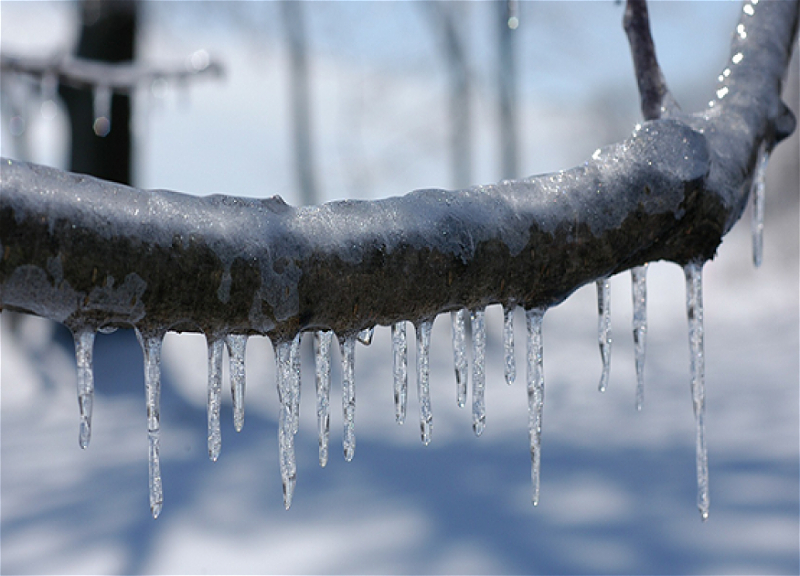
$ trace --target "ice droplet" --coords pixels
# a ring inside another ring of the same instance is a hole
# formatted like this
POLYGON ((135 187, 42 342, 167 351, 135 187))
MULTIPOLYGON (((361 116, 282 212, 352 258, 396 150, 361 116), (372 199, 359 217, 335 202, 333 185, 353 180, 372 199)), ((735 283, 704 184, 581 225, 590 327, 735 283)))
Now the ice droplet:
POLYGON ((343 432, 343 443, 344 457, 347 462, 353 459, 356 444, 354 419, 355 411, 354 355, 356 336, 348 336, 339 339, 340 343, 342 370, 342 403, 344 427, 343 432))
POLYGON ((229 334, 225 338, 229 359, 229 373, 232 397, 234 429, 238 432, 242 430, 244 422, 244 403, 246 383, 245 356, 246 353, 247 335, 234 334, 229 334))
POLYGON ((297 434, 299 427, 299 414, 301 390, 301 362, 300 349, 302 334, 303 333, 299 332, 292 341, 290 351, 291 367, 290 378, 289 382, 291 391, 290 391, 292 414, 292 433, 297 434))
POLYGON ((755 267, 760 267, 762 262, 763 250, 763 241, 765 198, 765 183, 767 167, 769 161, 770 155, 766 148, 766 142, 761 144, 756 168, 751 187, 752 204, 752 219, 751 223, 753 252, 753 259, 755 267))
POLYGON ((288 510, 291 505, 296 482, 296 465, 294 443, 292 376, 292 341, 280 341, 275 346, 275 350, 278 396, 280 405, 278 423, 278 435, 279 463, 283 489, 284 506, 288 510))
POLYGON ((545 308, 533 308, 526 310, 526 320, 528 337, 527 348, 527 359, 528 363, 527 376, 527 387, 529 418, 529 433, 531 460, 532 502, 536 507, 539 502, 540 478, 540 466, 541 456, 540 452, 544 395, 543 352, 542 333, 542 324, 545 308))
POLYGON ((646 276, 648 263, 631 269, 633 310, 632 328, 635 356, 635 366, 637 379, 636 398, 636 409, 641 411, 644 400, 644 371, 646 351, 647 317, 647 301, 646 276))
POLYGON ((452 328, 452 337, 454 356, 454 364, 457 388, 457 403, 459 407, 464 407, 466 403, 467 389, 467 379, 468 363, 466 349, 466 342, 465 323, 467 311, 465 308, 460 310, 451 312, 452 328))
POLYGON ((691 388, 696 427, 697 505, 703 520, 708 519, 709 509, 709 496, 707 450, 705 439, 705 394, 704 371, 704 339, 703 316, 702 281, 702 263, 697 261, 687 264, 684 268, 686 279, 686 301, 689 330, 691 388))
POLYGON ((80 414, 79 444, 82 449, 88 448, 91 437, 91 425, 94 388, 93 365, 93 349, 95 334, 93 330, 83 328, 73 332, 77 366, 77 390, 80 414))
POLYGON ((471 325, 473 354, 472 359, 472 397, 473 401, 472 408, 473 430, 476 436, 480 436, 485 428, 485 353, 486 345, 485 308, 478 308, 471 313, 471 325))
POLYGON ((315 363, 316 403, 319 445, 319 463, 321 467, 325 467, 328 460, 328 452, 330 421, 330 386, 331 364, 331 345, 333 333, 329 331, 317 331, 314 335, 315 363))
POLYGON ((222 378, 222 360, 224 345, 224 340, 207 334, 208 364, 207 417, 208 431, 207 438, 209 459, 216 462, 220 454, 221 448, 221 434, 220 421, 222 378))
POLYGON ((391 328, 393 355, 394 398, 396 422, 403 425, 406 415, 407 393, 408 382, 407 373, 407 350, 406 327, 405 321, 394 323, 391 328))
POLYGON ((611 329, 610 294, 610 282, 608 278, 603 278, 596 282, 598 301, 598 341, 603 365, 601 378, 598 388, 600 392, 605 392, 608 385, 610 370, 611 344, 612 344, 611 329))
POLYGON ((369 346, 372 342, 373 337, 375 328, 374 326, 360 331, 357 337, 358 341, 365 346, 369 346))
POLYGON ((108 86, 100 85, 96 85, 93 90, 93 112, 94 116, 93 129, 96 135, 100 137, 106 137, 111 129, 111 113, 112 91, 108 86))
POLYGON ((516 367, 514 351, 515 344, 514 339, 514 326, 513 322, 516 306, 512 305, 503 305, 504 318, 503 335, 504 357, 504 373, 507 384, 512 385, 516 378, 516 367))
POLYGON ((148 465, 150 510, 153 518, 157 518, 161 511, 163 503, 163 493, 160 466, 160 402, 161 352, 164 332, 158 330, 141 332, 136 328, 137 338, 143 351, 147 416, 148 439, 149 449, 148 465))
POLYGON ((423 320, 416 326, 417 346, 416 363, 418 396, 419 400, 420 420, 420 427, 421 439, 424 445, 428 445, 431 441, 432 423, 432 414, 429 381, 429 361, 430 339, 433 320, 423 320))

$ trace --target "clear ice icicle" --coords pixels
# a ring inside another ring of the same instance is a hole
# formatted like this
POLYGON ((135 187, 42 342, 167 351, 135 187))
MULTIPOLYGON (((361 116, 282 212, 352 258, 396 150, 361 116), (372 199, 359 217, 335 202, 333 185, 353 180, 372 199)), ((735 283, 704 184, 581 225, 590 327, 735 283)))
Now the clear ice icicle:
POLYGON ((514 339, 514 326, 513 322, 516 306, 512 305, 503 305, 504 316, 503 335, 504 359, 504 371, 505 379, 508 385, 513 384, 516 378, 516 367, 514 351, 515 344, 514 339))
POLYGON ((328 459, 328 452, 330 421, 330 387, 331 365, 331 353, 332 331, 317 331, 314 335, 315 363, 316 403, 319 445, 319 463, 321 467, 326 466, 328 459))
POLYGON ((292 433, 297 434, 299 427, 299 414, 301 390, 301 362, 300 349, 302 333, 298 332, 291 344, 290 353, 291 362, 290 383, 291 393, 290 391, 292 414, 292 433))
POLYGON ((278 434, 279 464, 282 481, 284 505, 286 509, 290 508, 296 481, 296 464, 294 442, 292 364, 292 341, 280 341, 275 347, 278 398, 280 405, 278 423, 278 434))
POLYGON ((417 382, 420 416, 420 427, 421 439, 424 445, 428 445, 431 441, 432 423, 432 414, 429 381, 429 361, 430 339, 433 320, 423 320, 416 326, 417 346, 416 362, 417 382))
POLYGON ((529 418, 529 431, 531 462, 532 496, 532 505, 537 506, 539 502, 540 476, 542 418, 544 398, 543 348, 542 339, 542 323, 545 309, 541 308, 526 309, 526 320, 528 337, 527 348, 527 387, 529 418))
POLYGON ((374 326, 363 330, 358 334, 357 338, 360 343, 368 347, 372 342, 373 337, 375 328, 374 326))
POLYGON ((220 419, 222 388, 222 361, 224 346, 224 341, 218 338, 207 336, 208 356, 208 376, 207 409, 208 432, 207 436, 209 457, 211 461, 216 461, 220 455, 221 447, 221 432, 220 419))
POLYGON ((399 424, 404 424, 406 413, 408 380, 407 375, 407 349, 406 326, 405 321, 401 321, 392 325, 391 331, 393 355, 393 385, 394 399, 396 422, 399 424))
POLYGON ((631 269, 633 310, 632 328, 635 357, 635 366, 637 379, 636 396, 636 407, 639 411, 643 408, 644 394, 644 372, 646 349, 647 317, 647 302, 646 275, 648 263, 631 269))
POLYGON ((233 414, 234 428, 238 433, 242 430, 244 422, 244 403, 246 383, 245 359, 247 339, 247 335, 231 334, 225 337, 225 342, 227 347, 229 359, 229 372, 233 409, 233 414))
POLYGON ((689 332, 691 382, 691 389, 696 426, 696 453, 697 491, 697 503, 702 519, 707 520, 709 513, 709 495, 707 449, 705 439, 705 395, 704 372, 704 340, 703 317, 702 280, 702 262, 691 262, 684 267, 686 279, 686 300, 689 332))
POLYGON ((157 518, 161 511, 163 503, 163 493, 160 466, 160 402, 161 352, 164 333, 160 331, 150 331, 143 333, 137 329, 136 334, 143 351, 147 415, 149 453, 148 464, 150 510, 153 517, 157 518))
POLYGON ((466 332, 465 325, 467 310, 463 309, 451 312, 452 328, 452 337, 454 356, 454 365, 457 388, 457 403, 459 407, 464 407, 466 403, 467 389, 467 379, 468 363, 466 349, 466 332))
POLYGON ((88 448, 91 437, 91 425, 94 389, 93 364, 93 349, 95 334, 94 330, 80 329, 73 333, 77 365, 77 390, 80 415, 79 444, 82 449, 88 448))
POLYGON ((354 421, 355 407, 354 355, 356 336, 348 336, 340 340, 340 344, 342 368, 342 402, 344 429, 343 430, 343 445, 344 457, 346 461, 351 461, 354 455, 356 442, 355 435, 355 426, 354 421))
POLYGON ((485 353, 486 345, 485 308, 478 308, 471 313, 472 346, 473 350, 472 361, 472 410, 473 430, 476 436, 480 436, 485 428, 485 353))
POLYGON ((111 114, 112 92, 108 86, 98 85, 93 88, 93 112, 94 116, 93 129, 96 135, 102 137, 107 136, 111 129, 111 114))
POLYGON ((600 392, 605 392, 608 385, 610 370, 611 346, 612 342, 611 331, 610 290, 610 282, 608 278, 604 278, 596 281, 598 301, 598 341, 603 365, 601 377, 598 388, 600 392))
POLYGON ((767 167, 769 161, 770 155, 766 148, 766 143, 762 143, 760 149, 755 172, 751 188, 752 204, 752 218, 751 227, 752 231, 753 259, 755 267, 760 267, 762 262, 763 250, 763 240, 765 197, 765 183, 767 167))

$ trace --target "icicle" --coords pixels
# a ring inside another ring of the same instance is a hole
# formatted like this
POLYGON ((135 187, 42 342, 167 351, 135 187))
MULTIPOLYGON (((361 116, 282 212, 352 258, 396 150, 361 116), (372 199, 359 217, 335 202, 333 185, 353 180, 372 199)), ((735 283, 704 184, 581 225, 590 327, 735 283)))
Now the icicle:
POLYGON ((375 328, 374 326, 363 330, 358 334, 357 338, 360 343, 368 347, 372 342, 373 337, 375 328))
POLYGON ((77 390, 80 414, 79 444, 82 449, 88 448, 91 437, 91 425, 94 389, 93 364, 93 349, 95 334, 93 330, 83 328, 73 332, 77 366, 77 390))
POLYGON ((94 116, 93 129, 96 135, 100 137, 106 137, 111 129, 111 113, 112 91, 108 86, 98 85, 93 88, 93 110, 94 116))
POLYGON ((464 407, 466 403, 467 387, 467 377, 468 363, 466 351, 466 345, 465 322, 467 311, 465 308, 460 310, 451 312, 452 328, 452 337, 454 356, 454 362, 457 390, 457 403, 459 407, 464 407))
POLYGON ((539 502, 540 474, 540 452, 544 395, 543 351, 542 338, 542 322, 545 311, 542 307, 526 310, 526 320, 528 336, 527 355, 528 366, 527 377, 527 386, 529 417, 529 433, 531 458, 532 500, 533 505, 537 506, 539 502))
POLYGON ((314 335, 316 387, 316 403, 319 443, 319 462, 321 467, 326 466, 328 459, 328 453, 330 418, 330 385, 331 363, 331 344, 333 332, 329 331, 317 331, 314 335))
POLYGON ((160 331, 155 331, 142 333, 137 329, 136 334, 143 351, 147 414, 147 420, 149 451, 148 467, 149 471, 149 493, 150 509, 153 517, 157 518, 161 511, 163 503, 163 493, 160 466, 160 385, 161 371, 160 366, 162 345, 164 333, 160 331))
POLYGON ((302 333, 299 332, 295 337, 292 342, 290 350, 291 363, 290 384, 291 390, 290 395, 292 402, 292 430, 293 434, 297 434, 299 427, 299 413, 301 390, 301 363, 300 348, 302 333))
POLYGON ((485 357, 486 342, 485 321, 485 308, 478 308, 471 313, 471 326, 473 351, 472 364, 473 371, 472 386, 472 392, 473 402, 472 409, 473 429, 476 436, 480 436, 485 428, 485 357))
POLYGON ((515 344, 514 341, 514 324, 513 326, 514 313, 516 306, 512 305, 503 305, 504 318, 503 335, 504 357, 504 373, 507 384, 512 385, 516 378, 516 367, 514 351, 515 344))
POLYGON ((610 283, 607 277, 596 282, 598 299, 598 338, 600 351, 603 365, 601 379, 598 388, 600 392, 605 392, 607 388, 610 371, 611 343, 612 343, 611 332, 610 289, 610 283))
POLYGON ((344 457, 346 461, 351 461, 354 455, 356 441, 354 428, 355 402, 354 356, 356 336, 349 336, 344 338, 340 338, 340 343, 342 367, 342 401, 344 428, 343 433, 343 441, 344 457))
POLYGON ((632 325, 635 354, 635 365, 637 378, 636 399, 636 407, 639 411, 643 408, 644 394, 644 371, 646 347, 647 320, 646 309, 647 300, 646 281, 646 275, 648 263, 631 269, 632 283, 633 315, 632 325))
POLYGON ((429 382, 429 361, 430 339, 433 320, 423 320, 416 326, 417 344, 416 364, 417 374, 417 385, 419 402, 421 439, 424 445, 428 445, 431 441, 432 423, 432 415, 429 382))
POLYGON ((232 334, 225 336, 225 342, 227 347, 229 359, 229 373, 233 407, 233 414, 234 428, 238 433, 242 430, 244 422, 244 402, 246 382, 245 359, 247 339, 247 335, 232 334))
POLYGON ((704 342, 703 319, 702 278, 702 262, 691 262, 684 267, 686 279, 686 300, 689 331, 691 382, 691 388, 696 426, 697 503, 702 519, 707 520, 709 513, 709 496, 707 450, 705 439, 705 424, 704 342))
POLYGON ((406 414, 407 392, 408 383, 407 380, 407 352, 406 325, 405 321, 394 323, 391 327, 393 355, 394 398, 396 422, 399 424, 404 424, 406 414))
POLYGON ((275 351, 278 395, 280 406, 278 425, 278 436, 279 462, 283 488, 284 505, 286 509, 290 508, 296 481, 296 465, 294 443, 292 365, 292 341, 281 341, 275 345, 275 351))
POLYGON ((222 359, 224 347, 224 340, 207 335, 208 359, 208 376, 207 409, 208 431, 207 438, 209 459, 216 462, 220 454, 221 448, 221 439, 220 416, 222 389, 222 359))
POLYGON ((760 267, 762 262, 765 197, 765 182, 767 166, 769 161, 770 155, 766 148, 766 143, 762 143, 760 149, 756 168, 751 188, 751 195, 753 199, 751 229, 752 229, 753 259, 755 267, 760 267))

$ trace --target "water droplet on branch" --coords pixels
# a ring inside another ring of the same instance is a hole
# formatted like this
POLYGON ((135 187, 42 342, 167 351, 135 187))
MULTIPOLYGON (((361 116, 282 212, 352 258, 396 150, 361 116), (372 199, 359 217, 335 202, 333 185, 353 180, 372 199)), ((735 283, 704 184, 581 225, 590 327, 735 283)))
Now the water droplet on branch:
POLYGON ((93 110, 94 116, 93 129, 96 135, 100 137, 106 137, 111 129, 111 115, 112 91, 108 86, 98 85, 93 88, 93 110))
POLYGON ((365 329, 359 332, 357 338, 360 343, 368 347, 372 342, 373 337, 375 328, 373 327, 365 329))

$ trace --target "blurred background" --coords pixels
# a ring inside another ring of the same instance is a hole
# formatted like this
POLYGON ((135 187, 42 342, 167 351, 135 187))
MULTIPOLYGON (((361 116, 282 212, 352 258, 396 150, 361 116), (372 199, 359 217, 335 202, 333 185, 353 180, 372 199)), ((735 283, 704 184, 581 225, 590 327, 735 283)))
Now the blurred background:
MULTIPOLYGON (((206 455, 206 356, 203 336, 169 334, 165 340, 161 415, 164 510, 155 522, 148 509, 146 426, 141 353, 131 330, 97 337, 94 356, 96 389, 92 445, 80 451, 72 338, 64 328, 40 319, 3 313, 0 364, 0 572, 7 573, 796 573, 800 570, 800 367, 798 261, 798 134, 774 151, 768 174, 764 265, 752 267, 748 211, 705 269, 706 366, 711 518, 702 524, 695 505, 694 437, 682 269, 662 262, 649 266, 648 350, 644 411, 636 413, 629 275, 611 279, 614 340, 610 388, 600 395, 595 289, 587 285, 545 316, 545 394, 541 504, 531 507, 522 314, 516 317, 518 381, 510 387, 503 382, 500 309, 487 309, 487 429, 475 439, 468 410, 456 408, 449 318, 434 323, 431 368, 434 427, 432 445, 419 443, 413 377, 407 424, 394 424, 389 329, 379 326, 372 345, 356 350, 356 458, 348 464, 340 456, 341 412, 331 411, 331 460, 325 470, 318 467, 312 357, 303 357, 303 397, 297 446, 298 482, 292 509, 284 511, 278 467, 274 355, 266 337, 249 339, 246 426, 235 434, 228 398, 223 415, 223 455, 213 464, 206 455)), ((624 5, 614 2, 515 2, 518 28, 509 30, 506 2, 13 2, 1 1, 0 50, 4 55, 38 57, 81 52, 85 57, 190 68, 209 60, 223 64, 224 76, 198 75, 183 82, 146 82, 112 102, 109 133, 99 137, 91 93, 44 85, 40 79, 4 74, 0 83, 1 155, 101 175, 140 187, 261 197, 279 194, 293 205, 347 198, 376 199, 428 187, 452 188, 562 169, 581 163, 599 146, 627 137, 640 118, 635 79, 621 23, 624 5), (92 34, 111 36, 114 48, 93 49, 92 34)), ((649 15, 665 77, 685 111, 701 110, 712 95, 742 5, 737 2, 654 2, 649 15)), ((796 55, 784 96, 798 114, 798 68, 796 55)), ((338 369, 334 367, 333 407, 339 405, 338 369)))

